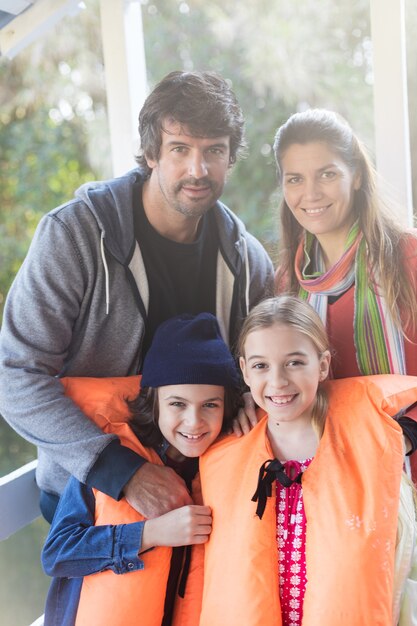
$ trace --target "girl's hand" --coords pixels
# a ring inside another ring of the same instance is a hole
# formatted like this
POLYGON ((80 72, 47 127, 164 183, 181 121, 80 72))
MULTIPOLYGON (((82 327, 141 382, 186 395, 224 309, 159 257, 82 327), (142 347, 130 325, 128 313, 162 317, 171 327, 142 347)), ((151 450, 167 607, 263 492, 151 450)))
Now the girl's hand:
POLYGON ((169 512, 159 517, 145 521, 142 540, 141 552, 156 546, 171 546, 171 547, 205 543, 208 539, 212 529, 212 519, 210 507, 195 505, 187 505, 169 512))
POLYGON ((242 396, 244 403, 244 407, 240 409, 236 418, 232 422, 232 431, 238 437, 247 434, 258 422, 256 411, 255 403, 250 392, 245 392, 242 396))

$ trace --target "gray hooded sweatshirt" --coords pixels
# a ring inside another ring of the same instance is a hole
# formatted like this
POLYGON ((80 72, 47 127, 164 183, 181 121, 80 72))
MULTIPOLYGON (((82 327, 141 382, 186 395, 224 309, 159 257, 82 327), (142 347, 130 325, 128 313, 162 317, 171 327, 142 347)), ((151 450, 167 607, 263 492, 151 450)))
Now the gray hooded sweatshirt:
MULTIPOLYGON (((134 237, 132 192, 134 183, 143 182, 140 170, 133 170, 124 176, 109 181, 84 185, 76 193, 74 199, 45 215, 40 222, 27 255, 7 296, 0 338, 0 411, 9 424, 23 437, 38 447, 37 481, 41 489, 54 494, 61 494, 70 473, 84 483, 115 435, 103 434, 64 393, 59 378, 65 376, 98 377, 137 375, 141 367, 141 347, 149 298, 148 283, 140 249, 134 237)), ((273 265, 260 243, 246 231, 241 221, 223 203, 217 202, 213 209, 218 227, 219 249, 217 262, 216 311, 223 337, 230 345, 236 339, 242 320, 252 306, 273 291, 273 265)), ((103 484, 95 485, 103 491, 103 484)))

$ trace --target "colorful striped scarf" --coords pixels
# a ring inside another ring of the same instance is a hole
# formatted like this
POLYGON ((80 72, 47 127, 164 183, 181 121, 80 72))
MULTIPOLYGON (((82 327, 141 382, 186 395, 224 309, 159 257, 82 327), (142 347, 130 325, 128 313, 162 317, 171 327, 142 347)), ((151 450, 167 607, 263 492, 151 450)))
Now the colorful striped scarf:
POLYGON ((352 227, 347 237, 344 254, 330 270, 325 270, 321 248, 315 236, 307 232, 301 240, 296 253, 295 262, 295 270, 300 286, 299 296, 313 307, 326 325, 327 316, 328 296, 339 296, 354 284, 354 313, 353 328, 357 362, 362 375, 383 374, 406 374, 403 338, 401 331, 395 324, 384 297, 375 286, 379 284, 378 277, 375 271, 370 281, 367 263, 367 245, 357 221, 352 227))

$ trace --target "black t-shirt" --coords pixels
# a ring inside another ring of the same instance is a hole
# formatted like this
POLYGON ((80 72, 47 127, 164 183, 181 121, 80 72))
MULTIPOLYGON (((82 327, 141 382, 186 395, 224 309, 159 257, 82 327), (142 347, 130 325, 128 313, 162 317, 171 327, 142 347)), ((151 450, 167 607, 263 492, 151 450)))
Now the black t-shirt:
POLYGON ((136 184, 133 189, 135 237, 139 244, 143 258, 149 285, 149 307, 145 325, 145 335, 142 351, 143 357, 149 348, 156 329, 163 321, 182 313, 197 314, 201 312, 209 312, 215 315, 216 285, 216 267, 218 248, 218 234, 213 211, 208 211, 200 220, 196 240, 191 243, 178 243, 162 236, 150 225, 144 210, 142 200, 142 185, 136 184))

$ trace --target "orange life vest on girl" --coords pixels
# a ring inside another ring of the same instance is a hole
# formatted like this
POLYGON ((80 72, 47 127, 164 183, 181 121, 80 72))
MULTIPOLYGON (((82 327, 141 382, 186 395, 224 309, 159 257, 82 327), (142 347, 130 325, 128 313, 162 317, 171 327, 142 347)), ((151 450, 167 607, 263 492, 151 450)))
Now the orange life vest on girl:
MULTIPOLYGON (((141 555, 145 569, 119 575, 109 570, 84 577, 75 626, 148 626, 160 626, 163 618, 165 595, 171 559, 171 547, 157 547, 141 555)), ((128 425, 129 412, 125 400, 134 398, 139 392, 140 376, 115 378, 65 378, 61 379, 65 392, 104 432, 117 434, 122 444, 128 447, 153 463, 163 465, 162 461, 153 449, 143 447, 128 425)), ((93 490, 96 500, 95 525, 120 524, 142 521, 146 519, 131 507, 123 497, 119 502, 97 490, 93 490)), ((201 584, 196 594, 187 597, 185 621, 199 613, 201 599, 201 584)))
MULTIPOLYGON (((313 461, 303 475, 302 484, 307 523, 306 546, 307 581, 302 626, 392 626, 394 560, 400 485, 403 466, 403 440, 400 426, 389 416, 417 401, 417 377, 386 375, 335 380, 326 384, 329 395, 329 409, 324 433, 313 461)), ((256 503, 250 501, 257 487, 259 469, 266 460, 273 458, 266 431, 267 419, 266 415, 248 435, 238 439, 232 436, 213 445, 200 459, 200 475, 204 501, 213 511, 213 530, 205 551, 204 591, 200 626, 281 626, 276 529, 275 497, 269 497, 262 520, 255 516, 256 503)))

